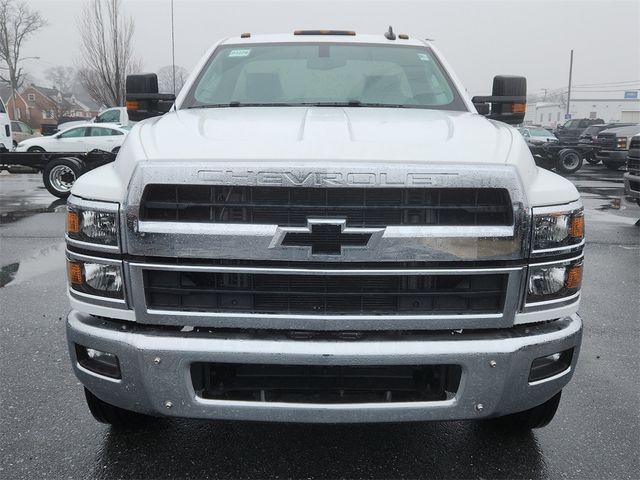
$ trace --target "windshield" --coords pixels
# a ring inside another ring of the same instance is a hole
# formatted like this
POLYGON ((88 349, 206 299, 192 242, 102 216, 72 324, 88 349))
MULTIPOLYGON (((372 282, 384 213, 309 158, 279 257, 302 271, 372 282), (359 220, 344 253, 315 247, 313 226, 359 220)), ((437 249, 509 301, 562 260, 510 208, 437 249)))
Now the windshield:
POLYGON ((301 105, 405 107, 410 108, 430 108, 467 111, 465 105, 431 50, 425 47, 358 44, 299 43, 295 44, 277 44, 231 45, 218 48, 200 74, 182 106, 188 108, 243 106, 294 106, 301 105))
POLYGON ((543 128, 530 128, 529 131, 531 136, 553 136, 553 134, 549 131, 543 128))

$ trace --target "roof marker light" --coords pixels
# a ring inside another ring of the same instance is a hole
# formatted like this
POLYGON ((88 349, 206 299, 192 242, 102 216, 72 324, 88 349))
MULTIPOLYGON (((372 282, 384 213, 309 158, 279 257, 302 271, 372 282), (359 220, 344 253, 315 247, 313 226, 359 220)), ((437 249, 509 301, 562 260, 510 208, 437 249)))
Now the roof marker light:
POLYGON ((355 31, 337 30, 327 30, 324 29, 320 30, 298 30, 294 31, 294 35, 335 35, 352 36, 356 35, 355 31))

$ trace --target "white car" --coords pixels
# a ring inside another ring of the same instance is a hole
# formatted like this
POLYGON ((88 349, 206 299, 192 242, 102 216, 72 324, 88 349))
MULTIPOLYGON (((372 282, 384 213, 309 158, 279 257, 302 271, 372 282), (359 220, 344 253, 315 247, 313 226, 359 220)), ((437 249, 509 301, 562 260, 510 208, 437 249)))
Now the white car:
POLYGON ((87 152, 96 149, 112 152, 117 152, 124 141, 130 128, 112 124, 104 124, 98 125, 91 123, 70 128, 51 136, 46 136, 29 139, 20 142, 16 148, 16 152, 87 152))
POLYGON ((537 145, 550 142, 559 142, 558 138, 551 132, 545 128, 541 127, 529 126, 531 127, 523 127, 517 128, 525 138, 526 142, 532 144, 537 145))

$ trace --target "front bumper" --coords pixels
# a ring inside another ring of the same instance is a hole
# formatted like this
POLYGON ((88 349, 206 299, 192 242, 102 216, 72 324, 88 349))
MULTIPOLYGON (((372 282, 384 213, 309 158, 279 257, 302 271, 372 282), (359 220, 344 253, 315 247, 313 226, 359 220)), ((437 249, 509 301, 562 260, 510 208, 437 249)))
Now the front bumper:
POLYGON ((67 319, 67 337, 75 374, 90 391, 106 402, 126 409, 148 414, 198 418, 266 421, 331 423, 348 422, 385 422, 469 419, 498 416, 524 410, 542 403, 560 391, 570 380, 578 358, 583 323, 577 314, 547 323, 490 331, 455 334, 448 332, 410 336, 407 341, 382 337, 371 340, 349 341, 305 341, 282 338, 255 339, 242 335, 186 332, 112 322, 72 310, 67 319), (320 404, 210 400, 197 397, 191 381, 190 366, 194 362, 321 365, 398 365, 457 364, 462 367, 462 376, 457 393, 451 400, 425 402, 339 404, 320 404), (122 379, 115 380, 93 373, 79 365, 74 343, 116 354, 120 360, 122 379), (528 378, 532 360, 564 350, 574 348, 572 365, 561 374, 530 384, 528 378))
POLYGON ((632 174, 631 172, 626 172, 623 177, 624 181, 625 195, 629 196, 636 199, 640 199, 640 176, 632 174))
POLYGON ((600 160, 604 163, 613 164, 617 164, 622 165, 626 164, 627 158, 627 150, 601 150, 597 153, 596 158, 600 160))

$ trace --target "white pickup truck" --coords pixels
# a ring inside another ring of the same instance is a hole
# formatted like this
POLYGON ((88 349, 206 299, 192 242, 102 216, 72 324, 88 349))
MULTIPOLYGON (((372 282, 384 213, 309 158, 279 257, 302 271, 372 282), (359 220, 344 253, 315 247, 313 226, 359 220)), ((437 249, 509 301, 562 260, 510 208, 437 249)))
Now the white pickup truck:
POLYGON ((379 36, 344 31, 302 31, 281 35, 243 35, 216 43, 205 55, 176 99, 158 94, 155 74, 132 76, 127 80, 129 117, 153 117, 135 124, 114 162, 82 175, 69 196, 66 238, 71 310, 66 325, 73 370, 84 386, 88 405, 97 420, 118 426, 157 416, 293 422, 381 422, 501 418, 519 429, 545 426, 556 413, 562 390, 574 372, 581 343, 582 323, 578 313, 583 264, 584 222, 580 195, 569 181, 536 166, 522 136, 506 123, 522 122, 527 83, 523 77, 495 76, 492 96, 471 98, 433 43, 391 32, 379 36))

